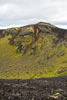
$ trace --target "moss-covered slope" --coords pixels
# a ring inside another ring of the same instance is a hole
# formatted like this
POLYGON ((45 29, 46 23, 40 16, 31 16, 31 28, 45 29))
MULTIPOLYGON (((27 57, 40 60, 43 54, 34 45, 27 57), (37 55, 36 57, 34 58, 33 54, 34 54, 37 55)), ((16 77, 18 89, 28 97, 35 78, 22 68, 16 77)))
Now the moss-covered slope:
POLYGON ((25 79, 30 78, 35 78, 48 77, 52 77, 62 75, 67 75, 67 30, 61 29, 54 26, 50 24, 46 23, 43 23, 41 22, 34 25, 25 26, 25 27, 14 28, 3 30, 0 31, 0 64, 0 78, 10 79, 21 78, 25 79))

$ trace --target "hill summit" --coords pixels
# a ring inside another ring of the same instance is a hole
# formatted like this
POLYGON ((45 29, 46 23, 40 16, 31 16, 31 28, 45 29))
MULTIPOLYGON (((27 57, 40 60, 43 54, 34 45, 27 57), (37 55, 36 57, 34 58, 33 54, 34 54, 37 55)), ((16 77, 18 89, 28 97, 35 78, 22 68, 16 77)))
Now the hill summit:
POLYGON ((24 79, 31 78, 36 78, 47 77, 51 77, 63 75, 67 75, 67 30, 61 29, 55 26, 48 23, 40 22, 39 23, 25 26, 23 27, 9 28, 11 29, 0 30, 0 78, 9 78, 13 79, 18 78, 26 78, 24 79))

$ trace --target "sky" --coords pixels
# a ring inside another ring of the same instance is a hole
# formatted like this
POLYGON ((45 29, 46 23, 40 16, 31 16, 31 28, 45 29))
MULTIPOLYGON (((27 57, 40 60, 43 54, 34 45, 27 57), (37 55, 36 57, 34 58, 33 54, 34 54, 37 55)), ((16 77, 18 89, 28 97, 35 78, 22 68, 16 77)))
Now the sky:
POLYGON ((34 24, 40 22, 45 22, 50 23, 57 26, 61 28, 67 29, 67 0, 0 0, 0 29, 4 28, 13 27, 20 26, 24 26, 30 24, 34 24))

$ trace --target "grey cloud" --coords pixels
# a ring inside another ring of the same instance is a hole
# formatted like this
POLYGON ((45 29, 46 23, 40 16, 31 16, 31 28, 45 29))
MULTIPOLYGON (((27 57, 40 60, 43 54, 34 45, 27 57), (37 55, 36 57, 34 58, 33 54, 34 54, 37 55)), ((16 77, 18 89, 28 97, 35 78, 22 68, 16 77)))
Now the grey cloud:
POLYGON ((66 23, 67 21, 67 11, 66 13, 67 9, 67 0, 0 0, 0 27, 10 26, 15 25, 13 26, 18 25, 23 25, 35 23, 39 21, 42 21, 51 23, 57 25, 63 25, 63 24, 67 25, 66 23))

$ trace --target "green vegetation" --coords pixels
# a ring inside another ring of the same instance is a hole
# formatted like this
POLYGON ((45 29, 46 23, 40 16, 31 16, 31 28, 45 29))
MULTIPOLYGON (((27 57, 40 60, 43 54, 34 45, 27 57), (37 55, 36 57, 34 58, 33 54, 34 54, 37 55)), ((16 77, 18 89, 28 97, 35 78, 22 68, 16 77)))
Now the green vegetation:
MULTIPOLYGON (((9 44, 9 40, 7 39, 12 38, 12 35, 5 36, 5 37, 0 39, 0 78, 7 79, 15 79, 19 78, 26 79, 33 78, 50 77, 54 77, 62 75, 67 75, 67 44, 66 40, 63 40, 61 43, 60 39, 57 43, 53 42, 58 40, 57 35, 51 34, 44 33, 46 34, 40 33, 39 38, 36 42, 32 43, 34 40, 34 35, 26 35, 22 36, 18 35, 14 40, 14 44, 12 45, 9 44), (25 50, 27 49, 26 53, 23 56, 24 50, 25 50), (19 50, 20 50, 20 52, 16 51, 19 50), (32 45, 29 44, 33 43, 32 44, 32 45), (19 48, 21 49, 18 49, 19 48)), ((30 27, 32 30, 31 26, 30 27)))

